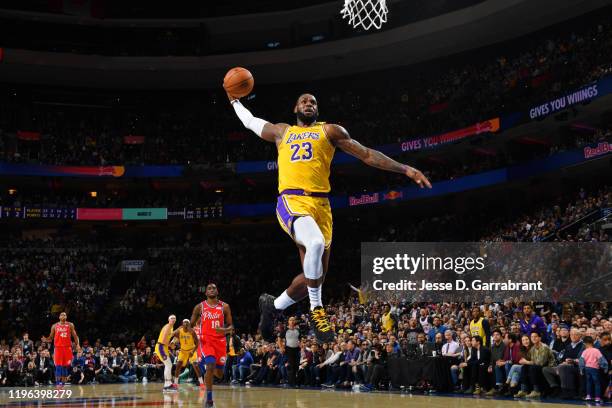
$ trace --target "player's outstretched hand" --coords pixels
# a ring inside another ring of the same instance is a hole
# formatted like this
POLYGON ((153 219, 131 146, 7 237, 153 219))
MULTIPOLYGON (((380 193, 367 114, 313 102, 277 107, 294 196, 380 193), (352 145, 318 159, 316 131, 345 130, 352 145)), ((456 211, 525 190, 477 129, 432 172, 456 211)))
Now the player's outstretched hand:
POLYGON ((407 171, 406 170, 406 175, 410 178, 421 188, 427 187, 431 190, 432 186, 430 182, 424 174, 419 170, 415 168, 409 167, 407 171))
POLYGON ((226 94, 230 102, 230 103, 234 101, 234 100, 238 100, 239 99, 233 96, 228 92, 226 90, 226 94))

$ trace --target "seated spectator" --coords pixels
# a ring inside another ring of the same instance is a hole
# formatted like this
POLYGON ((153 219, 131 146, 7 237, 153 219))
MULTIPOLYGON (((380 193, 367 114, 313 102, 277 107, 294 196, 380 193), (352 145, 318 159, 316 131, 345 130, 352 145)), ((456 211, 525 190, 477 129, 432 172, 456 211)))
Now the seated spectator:
POLYGON ((100 366, 95 371, 96 381, 102 384, 107 383, 114 383, 117 381, 117 377, 114 375, 113 370, 110 366, 109 362, 107 357, 103 357, 101 361, 100 366))
POLYGON ((20 385, 22 385, 26 387, 35 385, 36 367, 34 361, 29 361, 31 362, 28 362, 22 373, 20 385))
POLYGON ((246 379, 249 374, 250 368, 254 361, 252 356, 250 352, 251 344, 248 342, 246 342, 244 348, 240 350, 240 354, 237 363, 232 367, 233 371, 233 378, 232 383, 245 383, 246 379))
POLYGON ((413 350, 411 354, 413 358, 418 359, 424 358, 433 355, 433 351, 435 351, 435 347, 433 343, 426 342, 425 334, 421 332, 417 336, 417 344, 414 345, 413 350))
POLYGON ((486 391, 488 384, 488 368, 490 367, 491 359, 491 351, 487 348, 483 346, 482 338, 479 336, 473 336, 471 340, 472 348, 470 358, 467 362, 467 375, 469 379, 469 388, 463 392, 466 394, 471 394, 478 395, 486 391))
POLYGON ((378 345, 374 347, 370 362, 370 367, 367 374, 365 384, 359 388, 363 391, 371 391, 378 388, 381 382, 386 376, 388 352, 393 352, 391 344, 387 344, 385 347, 378 345))
POLYGON ((37 368, 36 376, 35 380, 38 384, 42 385, 46 385, 51 384, 52 374, 53 371, 52 366, 52 362, 48 350, 43 350, 39 355, 35 361, 35 364, 37 368))
POLYGON ((578 362, 584 348, 582 340, 582 333, 576 328, 572 328, 569 333, 570 341, 562 351, 557 354, 557 361, 559 364, 555 367, 544 367, 543 372, 547 382, 551 389, 551 395, 556 396, 560 396, 565 399, 575 398, 580 393, 581 385, 578 362))
POLYGON ((571 341, 569 337, 569 327, 565 324, 560 324, 558 330, 558 335, 554 335, 554 337, 550 345, 551 350, 556 353, 556 355, 563 351, 566 347, 571 341))
POLYGON ((532 331, 531 336, 532 346, 529 352, 529 359, 524 358, 520 360, 520 364, 524 365, 521 383, 521 391, 515 396, 518 398, 536 399, 541 397, 541 393, 547 384, 542 371, 543 367, 551 367, 555 364, 555 359, 554 355, 548 346, 542 343, 539 331, 532 331), (530 388, 531 392, 527 393, 530 388))
POLYGON ((336 382, 340 375, 340 367, 339 365, 342 360, 343 354, 344 342, 340 345, 336 344, 333 347, 333 354, 319 365, 320 370, 325 370, 325 374, 326 382, 321 386, 326 387, 335 387, 336 382))
POLYGON ((16 353, 10 355, 8 362, 7 383, 10 386, 18 386, 21 381, 21 376, 23 368, 23 365, 21 361, 18 357, 16 353))
POLYGON ((118 376, 119 380, 125 383, 132 382, 136 382, 137 380, 136 368, 134 366, 132 362, 129 358, 123 359, 122 365, 120 369, 120 375, 118 376))
POLYGON ((73 365, 71 373, 70 372, 69 382, 74 385, 80 385, 85 383, 85 376, 80 366, 78 365, 73 365))
POLYGON ((462 342, 461 347, 461 354, 459 364, 450 366, 451 374, 451 378, 457 392, 463 392, 469 388, 470 379, 467 373, 468 362, 471 358, 472 348, 471 338, 466 334, 464 333, 461 339, 462 342), (461 385, 459 382, 461 379, 461 385))
POLYGON ((95 382, 96 373, 96 361, 91 351, 88 351, 85 359, 85 363, 82 370, 85 377, 85 383, 91 383, 95 382))
MULTIPOLYGON (((284 386, 288 385, 288 357, 285 345, 281 343, 278 350, 279 354, 277 363, 278 371, 278 379, 280 384, 284 386)), ((317 381, 319 381, 318 376, 317 377, 317 381)))
POLYGON ((499 328, 493 329, 491 347, 490 346, 491 354, 491 364, 488 369, 489 377, 494 379, 495 386, 486 394, 489 396, 498 395, 502 390, 506 379, 505 362, 503 358, 506 350, 506 345, 502 338, 502 334, 499 328))

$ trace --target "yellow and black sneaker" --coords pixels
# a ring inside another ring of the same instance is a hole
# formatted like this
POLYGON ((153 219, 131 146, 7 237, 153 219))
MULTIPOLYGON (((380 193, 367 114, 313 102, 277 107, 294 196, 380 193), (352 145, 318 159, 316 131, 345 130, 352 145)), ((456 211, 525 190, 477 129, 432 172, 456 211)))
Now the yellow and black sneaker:
POLYGON ((321 306, 316 306, 310 313, 310 320, 311 324, 314 329, 315 337, 318 343, 326 343, 333 342, 335 338, 335 334, 330 324, 327 316, 323 307, 321 306))

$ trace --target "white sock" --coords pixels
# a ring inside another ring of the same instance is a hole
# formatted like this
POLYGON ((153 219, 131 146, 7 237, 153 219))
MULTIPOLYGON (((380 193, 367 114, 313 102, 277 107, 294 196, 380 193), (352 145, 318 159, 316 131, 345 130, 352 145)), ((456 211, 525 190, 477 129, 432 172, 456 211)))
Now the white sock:
POLYGON ((167 386, 171 385, 172 381, 172 363, 171 363, 169 358, 167 358, 163 361, 164 365, 164 380, 165 386, 167 386))
POLYGON ((200 384, 204 384, 203 378, 202 377, 198 377, 199 382, 200 384))
POLYGON ((277 310, 284 310, 290 306, 296 303, 296 301, 294 300, 288 295, 286 289, 281 295, 274 300, 274 305, 277 310))
POLYGON ((316 288, 314 288, 308 287, 308 291, 310 302, 310 310, 314 310, 317 306, 322 306, 322 299, 321 295, 322 289, 322 285, 320 285, 316 288))

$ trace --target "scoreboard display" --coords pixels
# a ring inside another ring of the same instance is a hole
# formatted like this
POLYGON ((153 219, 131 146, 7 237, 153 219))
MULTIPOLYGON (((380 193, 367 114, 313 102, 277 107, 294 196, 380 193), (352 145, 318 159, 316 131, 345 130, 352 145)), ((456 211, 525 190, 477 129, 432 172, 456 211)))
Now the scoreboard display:
POLYGON ((26 207, 4 206, 0 208, 0 217, 5 218, 39 219, 76 219, 76 208, 62 207, 63 208, 47 207, 26 207))
POLYGON ((34 207, 12 206, 0 206, 0 218, 11 219, 36 219, 97 220, 156 220, 171 219, 196 220, 215 219, 222 218, 223 214, 223 206, 212 206, 192 207, 188 208, 172 209, 159 208, 151 209, 144 208, 140 209, 81 209, 73 207, 34 207), (83 214, 94 211, 98 216, 86 218, 83 214), (107 213, 113 212, 114 217, 99 217, 100 213, 107 213))

